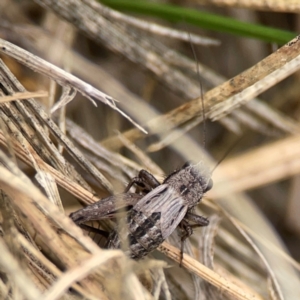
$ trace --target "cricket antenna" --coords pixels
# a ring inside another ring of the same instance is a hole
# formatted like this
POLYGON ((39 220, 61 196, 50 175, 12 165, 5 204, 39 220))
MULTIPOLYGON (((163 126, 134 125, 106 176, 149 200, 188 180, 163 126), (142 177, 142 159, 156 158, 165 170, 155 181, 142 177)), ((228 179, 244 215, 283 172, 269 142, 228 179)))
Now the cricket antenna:
POLYGON ((199 85, 200 90, 200 94, 202 109, 203 127, 203 144, 204 150, 206 147, 206 119, 204 105, 203 88, 201 79, 200 74, 199 68, 199 64, 195 50, 194 45, 193 45, 190 33, 188 33, 191 47, 194 58, 196 62, 196 69, 199 85))
MULTIPOLYGON (((196 70, 199 84, 200 92, 201 104, 202 108, 203 128, 203 144, 204 150, 206 147, 206 119, 204 103, 203 88, 201 79, 200 75, 199 62, 197 58, 196 52, 193 44, 192 41, 190 33, 188 33, 191 47, 194 58, 196 62, 196 70)), ((236 146, 241 141, 243 137, 235 141, 225 153, 222 157, 213 168, 210 172, 211 175, 220 164, 236 146)))
POLYGON ((238 138, 227 150, 223 155, 222 157, 217 163, 211 171, 211 173, 213 173, 217 167, 217 166, 221 165, 220 164, 228 155, 242 140, 245 136, 241 136, 243 137, 238 138))

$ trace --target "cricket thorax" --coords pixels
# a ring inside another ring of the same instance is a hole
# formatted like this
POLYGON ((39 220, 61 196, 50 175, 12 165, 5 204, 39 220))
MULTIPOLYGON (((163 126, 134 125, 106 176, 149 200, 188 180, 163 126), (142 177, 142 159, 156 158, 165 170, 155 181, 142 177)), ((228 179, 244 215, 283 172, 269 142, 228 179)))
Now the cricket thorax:
POLYGON ((164 182, 165 183, 173 187, 176 192, 179 193, 182 198, 184 198, 186 205, 191 208, 198 204, 201 200, 205 192, 212 188, 212 180, 210 179, 210 175, 205 169, 201 169, 196 165, 192 165, 186 164, 179 170, 174 172, 167 177, 164 182))

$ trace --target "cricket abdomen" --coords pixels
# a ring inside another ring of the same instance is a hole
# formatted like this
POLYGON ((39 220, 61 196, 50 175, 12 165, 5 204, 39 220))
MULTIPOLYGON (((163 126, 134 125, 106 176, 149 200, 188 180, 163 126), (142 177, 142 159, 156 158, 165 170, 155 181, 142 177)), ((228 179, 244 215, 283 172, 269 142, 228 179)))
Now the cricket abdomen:
POLYGON ((131 242, 130 246, 132 253, 132 257, 140 258, 145 255, 149 253, 155 249, 164 241, 160 227, 160 223, 161 213, 159 212, 154 212, 150 215, 146 216, 143 212, 132 209, 130 216, 129 230, 131 238, 130 237, 131 242), (142 250, 145 249, 145 251, 142 250))
MULTIPOLYGON (((146 216, 142 212, 132 209, 130 212, 128 219, 129 222, 127 234, 127 239, 129 243, 130 251, 130 257, 136 259, 141 258, 156 249, 164 240, 159 226, 161 214, 157 212, 152 213, 150 216, 146 216)), ((110 248, 120 248, 120 243, 119 234, 115 231, 110 235, 107 247, 110 248)), ((125 234, 125 231, 121 230, 120 234, 125 234)))

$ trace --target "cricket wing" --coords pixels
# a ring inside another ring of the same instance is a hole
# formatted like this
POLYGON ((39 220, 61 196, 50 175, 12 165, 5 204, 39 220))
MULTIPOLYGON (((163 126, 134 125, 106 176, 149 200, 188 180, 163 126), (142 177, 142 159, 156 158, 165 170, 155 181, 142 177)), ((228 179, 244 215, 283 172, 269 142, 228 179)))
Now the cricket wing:
POLYGON ((159 212, 161 215, 159 224, 162 235, 165 240, 176 228, 187 212, 188 207, 185 203, 183 198, 170 186, 166 184, 162 184, 143 197, 140 201, 139 200, 133 209, 142 212, 145 216, 149 217, 155 212, 159 212))
POLYGON ((124 193, 122 194, 110 196, 101 200, 100 200, 93 204, 89 205, 70 214, 70 218, 77 224, 80 224, 85 222, 104 219, 112 217, 120 211, 124 209, 128 209, 136 204, 143 196, 138 194, 132 193, 124 193))
POLYGON ((162 211, 161 218, 161 227, 163 238, 165 239, 169 237, 177 227, 182 220, 186 214, 188 209, 188 206, 184 204, 184 199, 177 193, 172 189, 172 196, 171 194, 169 195, 168 208, 162 211))

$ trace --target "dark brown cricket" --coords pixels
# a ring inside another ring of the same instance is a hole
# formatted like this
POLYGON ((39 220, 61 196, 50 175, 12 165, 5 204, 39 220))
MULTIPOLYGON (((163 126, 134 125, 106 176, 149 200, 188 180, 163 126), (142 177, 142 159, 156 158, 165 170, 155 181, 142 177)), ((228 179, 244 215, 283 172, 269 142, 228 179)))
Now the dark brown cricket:
POLYGON ((109 234, 107 248, 121 248, 119 234, 127 235, 129 243, 129 255, 133 258, 138 259, 143 257, 155 249, 166 239, 167 239, 178 226, 184 231, 182 238, 182 242, 193 233, 193 227, 202 226, 207 226, 210 222, 205 218, 193 213, 193 209, 201 200, 204 194, 213 187, 209 172, 201 164, 185 164, 182 168, 173 172, 160 184, 153 175, 144 170, 141 170, 138 177, 133 178, 127 187, 125 193, 108 197, 73 213, 70 216, 73 221, 79 225, 88 221, 97 220, 114 217, 122 210, 127 209, 127 214, 128 228, 124 228, 120 231, 114 230, 109 234), (145 195, 127 192, 134 184, 141 188, 145 195))

